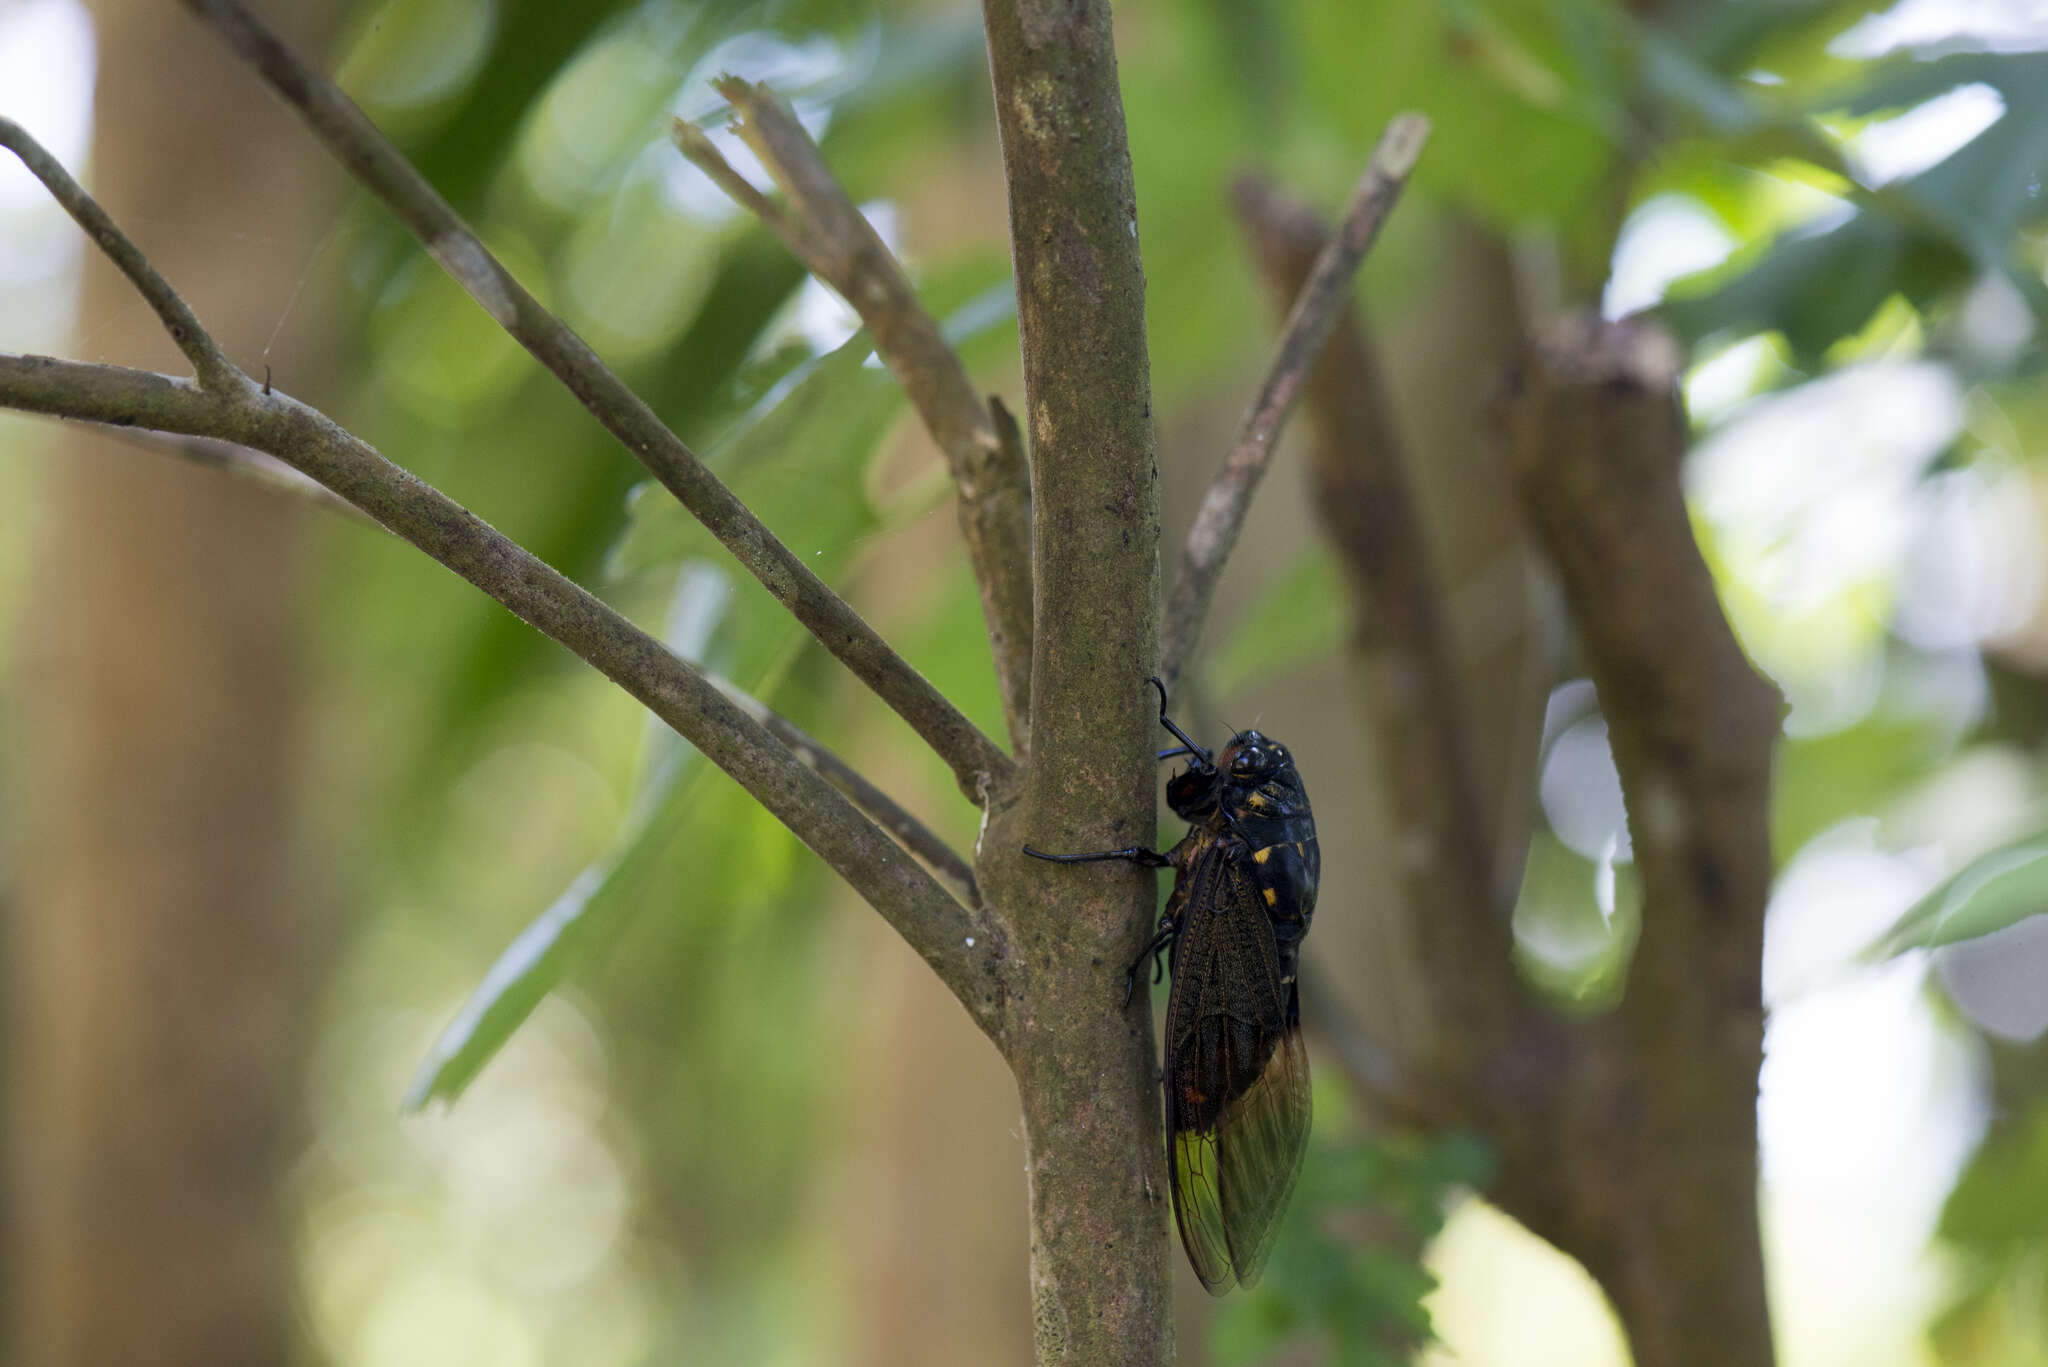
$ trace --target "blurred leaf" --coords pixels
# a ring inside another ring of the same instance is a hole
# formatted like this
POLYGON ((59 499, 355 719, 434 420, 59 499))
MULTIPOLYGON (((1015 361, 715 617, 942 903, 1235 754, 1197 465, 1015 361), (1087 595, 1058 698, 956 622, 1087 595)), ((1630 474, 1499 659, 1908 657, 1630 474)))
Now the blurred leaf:
MULTIPOLYGON (((1662 309, 1668 322, 1690 341, 1715 333, 1781 332, 1797 358, 1810 363, 1840 338, 1858 331, 1894 292, 1923 311, 1982 274, 2001 274, 2016 286, 2040 319, 2048 320, 2048 286, 2014 257, 2015 237, 2048 217, 2040 186, 2048 173, 2048 56, 2036 53, 1971 53, 1934 60, 1886 63, 1851 90, 1819 97, 1793 116, 1800 121, 1825 111, 1861 115, 1916 105, 1964 85, 1985 84, 1999 92, 2005 113, 1985 130, 1933 166, 1855 195, 1857 206, 1847 218, 1823 229, 1796 229, 1764 249, 1706 274, 1662 309)), ((1809 146, 1793 154, 1826 165, 1832 154, 1809 146)), ((1733 116, 1723 107, 1713 115, 1728 125, 1733 116)))
MULTIPOLYGON (((873 347, 863 332, 834 351, 801 364, 772 388, 706 458, 779 539, 807 558, 821 558, 826 548, 838 553, 877 523, 862 478, 868 458, 902 405, 900 392, 886 370, 865 365, 873 347)), ((615 576, 671 565, 691 556, 724 554, 700 524, 659 485, 649 481, 636 488, 629 503, 627 529, 610 556, 608 571, 615 576)))
POLYGON ((1773 851, 1778 860, 1788 859, 1819 833, 1850 817, 1877 815, 1900 790, 1924 776, 1949 746, 1939 726, 1926 718, 1874 718, 1826 735, 1781 737, 1774 766, 1771 814, 1773 851))
POLYGON ((2048 910, 2048 833, 2039 833, 1976 858, 1908 909, 1870 952, 1869 957, 1887 957, 1911 948, 1931 948, 1988 935, 2048 910))
MULTIPOLYGON (((506 948, 430 1047, 405 1094, 401 1109, 413 1113, 435 1099, 453 1102, 567 972, 579 954, 615 923, 613 915, 627 904, 621 894, 639 881, 683 823, 697 752, 665 726, 650 722, 650 752, 643 771, 647 776, 612 850, 588 868, 506 948)), ((721 574, 702 568, 685 572, 679 580, 666 639, 683 658, 702 659, 731 599, 721 574)))
POLYGON ((1207 688, 1217 697, 1226 697, 1255 680, 1297 669, 1334 651, 1344 640, 1343 611, 1335 564, 1326 546, 1318 541, 1269 585, 1233 623, 1226 639, 1215 649, 1205 674, 1207 688))
MULTIPOLYGON (((535 371, 509 401, 457 434, 412 425, 398 404, 368 404, 358 418, 367 436, 565 573, 587 585, 600 577, 604 557, 619 535, 625 497, 646 472, 547 375, 535 371)), ((334 589, 348 597, 342 621, 390 637, 375 643, 381 673, 403 672, 405 705, 417 711, 403 749, 411 787, 390 813, 400 840, 431 839, 440 792, 451 774, 465 767, 510 700, 572 665, 558 646, 509 613, 476 610, 474 599, 440 593, 432 577, 443 572, 367 545, 334 589), (409 604, 404 616, 362 613, 355 605, 371 601, 409 604)), ((727 243, 719 275, 696 320, 674 346, 634 370, 633 385, 674 429, 690 437, 713 425, 719 402, 764 327, 801 280, 785 249, 762 233, 727 243)), ((610 595, 629 614, 657 602, 665 582, 610 595)))
POLYGON ((2001 1255, 2048 1238, 2048 1104, 2038 1102, 1995 1132, 1976 1153, 1953 1188, 1942 1211, 1938 1229, 1941 1238, 1984 1254, 2001 1255))
POLYGON ((1895 0, 1776 0, 1772 3, 1706 5, 1677 7, 1666 29, 1675 45, 1681 46, 1706 67, 1732 77, 1759 65, 1782 78, 1794 74, 1784 69, 1788 63, 1804 68, 1849 26, 1870 13, 1889 7, 1895 0))
POLYGON ((460 98, 483 66, 494 25, 493 6, 480 0, 385 0, 356 14, 335 72, 336 82, 352 96, 389 136, 402 137, 409 127, 425 127, 439 108, 460 98))
POLYGON ((1647 32, 1639 41, 1644 83, 1649 93, 1672 112, 1683 116, 1719 138, 1747 137, 1769 119, 1752 95, 1700 61, 1686 46, 1647 32))
POLYGON ((1924 300, 1968 278, 1962 261, 1943 245, 1918 243, 1899 223, 1859 210, 1846 221, 1822 231, 1794 230, 1757 254, 1746 255, 1736 267, 1706 273, 1706 292, 1673 294, 1658 310, 1668 324, 1686 340, 1695 342, 1716 333, 1738 335, 1775 330, 1783 336, 1798 365, 1811 367, 1837 339, 1854 333, 1910 278, 1921 286, 1907 296, 1924 300))
POLYGON ((1200 7, 1212 30, 1218 61, 1214 62, 1232 75, 1231 87, 1243 101, 1245 116, 1259 122, 1270 122, 1283 115, 1293 100, 1296 74, 1283 40, 1286 24, 1285 7, 1276 0, 1204 0, 1200 7))
POLYGON ((1624 993, 1641 925, 1641 885, 1633 863, 1616 863, 1611 848, 1605 860, 1593 861, 1572 850, 1545 826, 1530 841, 1512 917, 1516 965, 1526 982, 1552 1006, 1576 1015, 1592 1015, 1612 1009, 1624 993))
POLYGON ((1264 1277, 1257 1286, 1219 1304, 1212 1324, 1211 1349, 1220 1367, 1238 1367, 1264 1359, 1284 1342, 1311 1337, 1328 1346, 1330 1362, 1352 1367, 1403 1367, 1433 1335, 1425 1303, 1436 1282, 1414 1256, 1442 1227, 1446 1199, 1454 1189, 1482 1187, 1492 1176, 1493 1160, 1484 1144, 1469 1134, 1452 1133, 1426 1141, 1382 1139, 1337 1144, 1313 1139, 1300 1183, 1264 1277), (1332 1233, 1331 1225, 1343 1221, 1377 1227, 1376 1241, 1359 1246, 1332 1233))
MULTIPOLYGON (((831 353, 787 365, 786 356, 753 376, 768 387, 716 442, 706 461, 783 542, 816 562, 813 568, 830 583, 857 541, 880 528, 886 511, 872 481, 872 456, 904 405, 901 389, 886 367, 870 362, 874 348, 863 331, 831 353)), ((660 486, 650 481, 637 486, 630 499, 627 528, 609 558, 608 572, 615 577, 669 565, 696 555, 722 560, 725 555, 705 529, 660 486)), ((946 337, 964 351, 1008 332, 1015 319, 1014 295, 1004 283, 982 288, 941 321, 946 337)), ((956 273, 940 291, 948 294, 961 283, 956 273)), ((978 263, 969 272, 985 276, 986 266, 978 263)))
MULTIPOLYGON (((924 620, 904 625, 898 646, 902 653, 936 688, 988 734, 1002 734, 1004 722, 978 590, 963 556, 935 574, 941 579, 924 620)), ((925 746, 910 750, 933 792, 946 792, 953 781, 943 762, 925 746)), ((971 806, 949 802, 942 807, 939 820, 958 823, 948 834, 972 843, 978 813, 971 806)))
POLYGON ((651 785, 645 818, 631 827, 618 848, 580 874, 554 903, 528 925, 495 961, 453 1019, 434 1040, 406 1092, 401 1109, 414 1113, 433 1100, 453 1102, 562 978, 579 955, 611 921, 609 913, 622 905, 620 890, 637 881, 667 840, 672 839, 685 810, 680 800, 690 766, 679 756, 664 766, 651 785))
POLYGON ((1328 5, 1298 8, 1298 59, 1315 108, 1328 111, 1360 149, 1367 147, 1399 109, 1417 107, 1434 121, 1431 147, 1416 171, 1417 185, 1443 193, 1503 226, 1570 222, 1582 217, 1597 185, 1613 163, 1627 77, 1616 7, 1593 0, 1470 0, 1448 5, 1328 5))
POLYGON ((506 147, 516 136, 532 103, 591 35, 615 15, 631 7, 631 0, 594 0, 569 6, 546 0, 503 0, 495 7, 492 50, 461 102, 434 132, 411 149, 413 161, 447 198, 466 211, 498 166, 506 147))

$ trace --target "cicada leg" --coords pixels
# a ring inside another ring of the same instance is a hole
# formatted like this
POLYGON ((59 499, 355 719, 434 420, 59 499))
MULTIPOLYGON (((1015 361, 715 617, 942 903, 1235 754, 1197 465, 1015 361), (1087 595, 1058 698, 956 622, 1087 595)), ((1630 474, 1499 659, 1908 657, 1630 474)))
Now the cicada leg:
POLYGON ((1152 868, 1168 867, 1171 863, 1167 856, 1142 847, 1132 847, 1109 851, 1069 854, 1053 854, 1042 852, 1026 845, 1021 848, 1029 856, 1050 862, 1069 863, 1124 861, 1152 868))
POLYGON ((1162 916, 1159 930, 1155 936, 1133 960, 1126 973, 1126 989, 1123 1005, 1127 1009, 1134 996, 1136 975, 1148 957, 1152 959, 1152 981, 1155 985, 1159 982, 1163 969, 1162 957, 1170 947, 1176 933, 1177 925, 1171 916, 1162 916))

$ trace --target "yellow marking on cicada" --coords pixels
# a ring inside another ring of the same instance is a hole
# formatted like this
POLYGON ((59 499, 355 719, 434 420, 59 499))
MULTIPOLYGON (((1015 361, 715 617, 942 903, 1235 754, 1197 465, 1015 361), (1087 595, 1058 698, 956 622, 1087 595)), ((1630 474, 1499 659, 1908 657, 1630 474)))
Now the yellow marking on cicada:
POLYGON ((1275 889, 1268 888, 1263 890, 1264 899, 1269 907, 1274 907, 1277 903, 1277 893, 1275 889))
POLYGON ((1247 805, 1256 811, 1264 810, 1269 804, 1262 794, 1255 792, 1247 796, 1247 805))
POLYGON ((1252 855, 1255 863, 1262 865, 1266 863, 1270 856, 1272 847, 1266 847, 1258 850, 1252 855))
POLYGON ((1305 845, 1301 842, 1295 842, 1293 847, 1297 850, 1297 855, 1305 858, 1305 845))

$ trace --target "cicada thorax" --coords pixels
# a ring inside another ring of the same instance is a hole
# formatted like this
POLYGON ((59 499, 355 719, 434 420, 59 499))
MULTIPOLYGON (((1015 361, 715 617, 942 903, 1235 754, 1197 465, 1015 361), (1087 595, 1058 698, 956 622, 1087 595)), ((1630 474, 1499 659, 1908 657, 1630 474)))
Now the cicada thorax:
POLYGON ((1215 826, 1223 837, 1242 846, 1230 852, 1240 860, 1272 924, 1282 959, 1284 985, 1294 986, 1300 942, 1312 919, 1319 884, 1320 856, 1313 814, 1298 770, 1286 749, 1254 731, 1241 734, 1218 756, 1215 826))

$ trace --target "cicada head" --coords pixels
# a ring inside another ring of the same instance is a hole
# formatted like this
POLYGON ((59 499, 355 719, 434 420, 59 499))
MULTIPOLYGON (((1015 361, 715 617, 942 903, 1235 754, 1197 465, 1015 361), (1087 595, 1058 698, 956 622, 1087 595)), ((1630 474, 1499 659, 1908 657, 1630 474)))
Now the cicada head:
POLYGON ((1169 779, 1166 791, 1168 804, 1175 814, 1192 824, 1199 824, 1218 810, 1220 773, 1214 766, 1203 763, 1198 755, 1190 764, 1189 768, 1169 779))

